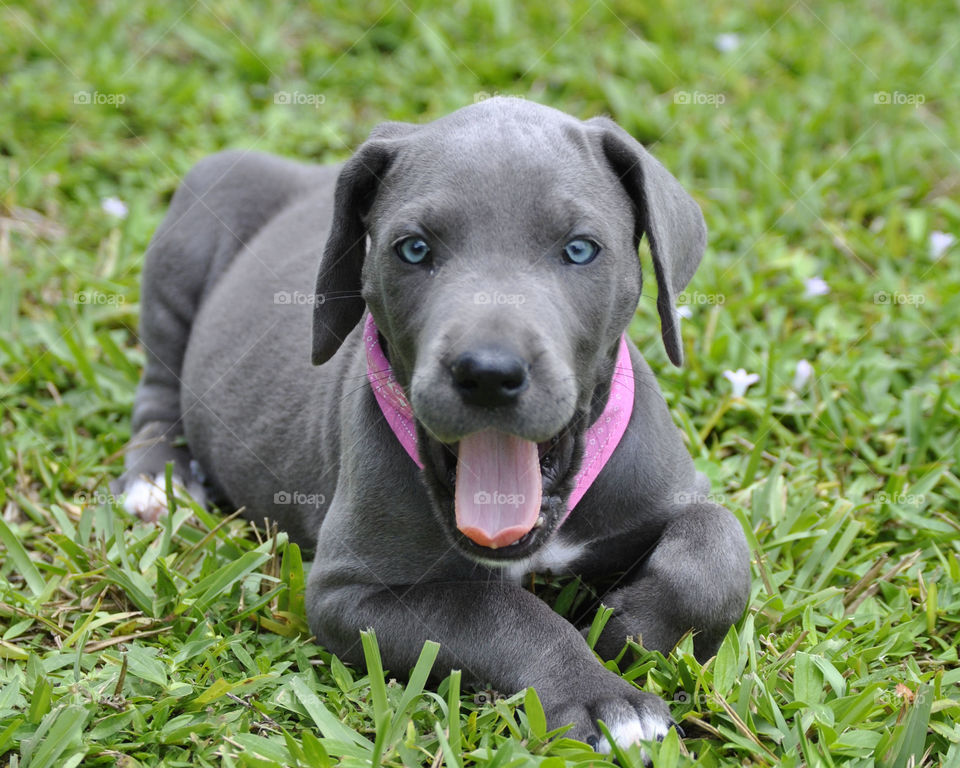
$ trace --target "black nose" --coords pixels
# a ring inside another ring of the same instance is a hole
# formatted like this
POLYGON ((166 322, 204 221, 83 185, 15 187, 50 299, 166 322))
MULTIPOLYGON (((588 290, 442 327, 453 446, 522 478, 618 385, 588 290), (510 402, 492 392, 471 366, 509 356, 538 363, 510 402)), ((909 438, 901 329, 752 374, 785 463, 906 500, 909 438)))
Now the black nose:
POLYGON ((493 406, 508 405, 516 401, 519 396, 528 386, 527 365, 525 361, 514 353, 500 346, 491 345, 475 348, 463 353, 453 361, 450 367, 455 386, 466 404, 482 406, 493 406))

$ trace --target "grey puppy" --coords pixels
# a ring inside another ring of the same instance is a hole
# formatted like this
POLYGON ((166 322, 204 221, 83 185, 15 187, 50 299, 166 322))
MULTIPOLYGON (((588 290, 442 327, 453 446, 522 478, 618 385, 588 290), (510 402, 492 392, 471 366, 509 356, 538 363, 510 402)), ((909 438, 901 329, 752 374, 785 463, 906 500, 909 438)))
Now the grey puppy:
POLYGON ((250 519, 273 518, 297 543, 316 551, 306 595, 310 625, 321 643, 350 662, 362 662, 358 631, 374 626, 388 668, 410 670, 427 639, 441 643, 438 669, 462 668, 466 679, 510 693, 532 685, 540 695, 551 728, 574 723, 569 735, 609 751, 596 720, 604 720, 618 744, 662 737, 673 723, 667 705, 598 664, 581 631, 520 585, 528 572, 578 573, 588 580, 625 574, 601 599, 615 611, 598 644, 600 654, 617 654, 628 635, 665 654, 690 629, 698 659, 708 658, 745 607, 749 589, 749 554, 742 528, 730 512, 709 500, 707 480, 696 471, 647 364, 632 343, 620 346, 642 292, 638 243, 647 236, 655 268, 662 336, 670 360, 682 364, 682 343, 673 305, 701 260, 707 235, 700 209, 679 184, 642 146, 609 119, 580 120, 526 100, 494 98, 423 125, 383 123, 344 165, 317 167, 252 153, 225 152, 202 161, 186 176, 148 250, 143 278, 141 335, 148 359, 136 397, 126 474, 119 480, 131 508, 146 518, 162 513, 162 501, 151 486, 170 460, 181 483, 245 508, 250 519), (632 390, 623 434, 611 456, 581 467, 623 385, 632 390), (582 471, 593 479, 568 517, 571 495, 582 471), (390 374, 392 406, 380 404, 381 384, 390 374), (397 427, 397 413, 404 408, 409 420, 397 427))

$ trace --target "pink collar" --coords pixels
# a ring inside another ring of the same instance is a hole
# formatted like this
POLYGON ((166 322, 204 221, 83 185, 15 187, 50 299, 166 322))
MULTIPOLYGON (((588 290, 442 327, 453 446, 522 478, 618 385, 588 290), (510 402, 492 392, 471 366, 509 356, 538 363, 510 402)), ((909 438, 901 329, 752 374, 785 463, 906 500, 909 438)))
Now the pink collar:
MULTIPOLYGON (((621 337, 609 399, 601 416, 587 429, 584 439, 584 458, 569 499, 564 521, 598 476, 618 445, 629 423, 634 401, 634 375, 625 336, 621 337)), ((403 447, 419 468, 424 467, 418 456, 415 424, 411 407, 401 386, 398 382, 380 344, 376 324, 368 312, 364 329, 364 341, 367 352, 367 375, 377 401, 386 420, 403 447)))

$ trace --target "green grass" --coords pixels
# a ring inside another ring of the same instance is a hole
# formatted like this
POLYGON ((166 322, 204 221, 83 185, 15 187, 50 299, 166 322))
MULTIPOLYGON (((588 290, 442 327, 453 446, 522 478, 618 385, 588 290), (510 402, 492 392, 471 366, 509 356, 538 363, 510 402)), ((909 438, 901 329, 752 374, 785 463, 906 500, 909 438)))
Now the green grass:
MULTIPOLYGON (((381 674, 373 637, 364 641, 370 671, 349 668, 305 638, 302 563, 282 537, 256 538, 249 526, 184 505, 160 528, 137 524, 112 507, 105 484, 119 472, 142 354, 135 339, 142 254, 179 180, 196 160, 225 147, 247 147, 321 161, 342 160, 380 119, 429 120, 492 92, 524 96, 585 117, 606 112, 647 144, 699 199, 711 230, 708 254, 687 294, 693 316, 683 322, 688 364, 680 371, 665 363, 652 299, 643 301, 630 332, 653 365, 696 462, 747 529, 755 560, 751 606, 710 663, 700 666, 687 639, 668 657, 646 652, 622 674, 669 699, 689 738, 650 747, 658 765, 960 766, 960 586, 959 378, 960 245, 931 259, 931 233, 960 234, 960 113, 956 8, 948 2, 748 3, 728 8, 693 0, 662 3, 465 0, 444 11, 422 2, 272 4, 111 2, 0 2, 0 478, 0 761, 11 766, 310 766, 327 764, 561 765, 593 759, 584 746, 547 737, 535 700, 523 693, 486 704, 451 676, 436 688, 424 685, 432 648, 409 685, 400 669, 381 674), (742 367, 761 376, 743 399, 732 398, 723 371, 742 367), (814 377, 796 393, 791 386, 800 359, 813 363, 814 377), (130 208, 124 220, 105 214, 100 201, 115 195, 130 208), (830 285, 827 295, 805 296, 805 281, 819 275, 830 285), (717 50, 718 33, 739 34, 736 50, 717 50), (276 104, 281 90, 314 104, 276 104)), ((560 611, 570 608, 570 590, 556 598, 560 611)))

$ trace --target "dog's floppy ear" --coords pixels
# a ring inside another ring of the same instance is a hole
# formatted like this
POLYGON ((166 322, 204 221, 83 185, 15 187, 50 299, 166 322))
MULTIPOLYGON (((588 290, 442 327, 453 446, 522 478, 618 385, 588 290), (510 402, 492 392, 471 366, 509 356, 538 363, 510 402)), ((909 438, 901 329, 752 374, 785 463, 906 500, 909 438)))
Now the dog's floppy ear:
POLYGON ((608 162, 625 188, 636 210, 635 237, 637 246, 645 233, 648 239, 659 289, 657 304, 661 322, 662 337, 669 358, 677 367, 683 363, 683 346, 675 307, 676 297, 688 284, 699 264, 706 245, 706 228, 701 209, 680 184, 647 150, 614 122, 606 118, 595 118, 586 122, 599 129, 602 148, 608 162))
POLYGON ((375 128, 367 139, 344 165, 337 180, 332 223, 318 271, 313 316, 312 361, 314 365, 323 364, 333 356, 346 337, 362 318, 365 306, 361 293, 361 274, 366 251, 367 228, 366 219, 382 182, 399 147, 398 140, 416 129, 417 125, 402 123, 383 123, 375 128))

